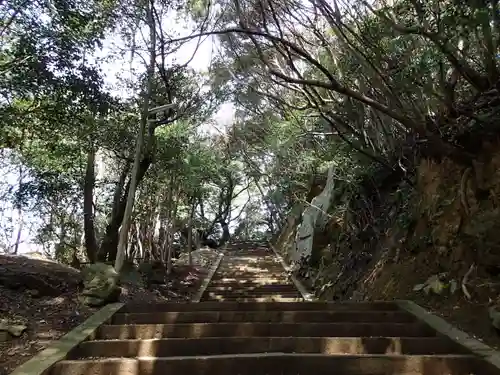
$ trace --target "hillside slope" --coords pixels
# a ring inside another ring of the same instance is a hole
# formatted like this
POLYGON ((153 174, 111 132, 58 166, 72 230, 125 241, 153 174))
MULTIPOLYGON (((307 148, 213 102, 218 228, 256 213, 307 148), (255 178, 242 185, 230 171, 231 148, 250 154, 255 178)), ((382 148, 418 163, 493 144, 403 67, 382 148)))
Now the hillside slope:
MULTIPOLYGON (((424 158, 416 167, 412 186, 400 177, 379 171, 361 178, 355 188, 343 189, 339 181, 334 187, 335 191, 327 211, 323 216, 324 224, 318 219, 315 226, 306 233, 308 208, 317 206, 316 200, 304 209, 298 207, 275 242, 277 249, 291 262, 297 258, 297 251, 306 247, 303 242, 309 233, 310 252, 296 262, 295 273, 323 300, 373 300, 410 299, 437 313, 493 346, 500 347, 500 339, 489 318, 489 308, 498 302, 500 277, 500 146, 485 141, 474 168, 461 166, 447 159, 436 161, 424 158)), ((327 184, 323 184, 319 190, 326 189, 327 184)))
MULTIPOLYGON (((0 340, 0 375, 5 375, 43 349, 54 340, 59 338, 81 323, 98 309, 79 303, 78 296, 82 289, 82 278, 79 270, 54 262, 20 256, 10 256, 0 255, 0 323, 25 328, 21 336, 15 337, 8 336, 7 341, 0 340)), ((212 262, 217 256, 216 252, 204 250, 193 252, 194 267, 190 267, 179 263, 173 268, 173 274, 168 284, 157 284, 146 286, 137 280, 133 271, 122 282, 121 302, 159 302, 169 300, 187 300, 197 291, 212 262)))

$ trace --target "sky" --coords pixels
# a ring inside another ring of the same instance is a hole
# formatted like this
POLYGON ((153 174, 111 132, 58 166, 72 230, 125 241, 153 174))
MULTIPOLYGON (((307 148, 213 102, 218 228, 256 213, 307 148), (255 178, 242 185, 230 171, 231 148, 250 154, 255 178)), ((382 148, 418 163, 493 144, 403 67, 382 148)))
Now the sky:
MULTIPOLYGON (((190 60, 194 53, 196 52, 195 57, 189 62, 188 66, 200 73, 209 71, 211 59, 218 52, 218 44, 215 36, 208 36, 200 45, 196 51, 197 42, 196 38, 184 44, 169 60, 174 60, 180 64, 190 60)), ((105 61, 100 64, 103 70, 105 77, 105 83, 110 86, 112 92, 121 96, 128 96, 129 94, 124 90, 117 88, 119 81, 119 76, 127 78, 131 78, 130 63, 130 54, 125 55, 121 54, 113 61, 105 61)), ((112 35, 103 42, 103 49, 96 54, 96 58, 101 58, 116 54, 117 50, 125 47, 118 35, 112 35)), ((232 123, 234 116, 234 109, 231 103, 224 103, 214 117, 219 126, 219 130, 224 127, 232 123)), ((137 72, 142 72, 146 69, 141 59, 136 58, 132 66, 137 72)), ((179 24, 179 28, 176 28, 176 31, 180 29, 184 31, 179 37, 186 36, 190 34, 189 24, 179 24)), ((211 132, 216 130, 210 128, 210 124, 202 129, 211 132)), ((170 17, 164 21, 175 23, 174 18, 170 17)))
MULTIPOLYGON (((106 86, 116 95, 125 96, 130 95, 126 91, 118 87, 119 77, 131 78, 130 61, 130 55, 116 53, 118 47, 125 47, 118 35, 111 35, 104 41, 102 50, 97 52, 92 59, 101 59, 109 56, 113 54, 116 57, 112 60, 101 61, 99 64, 102 68, 104 74, 106 86)), ((214 41, 214 37, 208 37, 199 47, 195 57, 189 64, 190 67, 198 72, 204 72, 208 71, 212 55, 217 52, 217 45, 214 41)), ((231 103, 224 103, 217 112, 214 117, 216 129, 210 123, 200 127, 201 132, 216 133, 222 131, 233 122, 234 114, 234 108, 231 103)), ((22 219, 25 223, 21 238, 19 249, 20 254, 33 251, 41 251, 41 249, 32 243, 32 234, 29 229, 38 221, 33 215, 25 214, 22 219)), ((177 62, 182 63, 189 60, 196 48, 196 41, 193 40, 182 47, 174 56, 177 62)), ((16 224, 19 220, 17 212, 8 206, 0 218, 0 229, 11 221, 16 224)), ((12 185, 17 184, 18 178, 17 174, 3 170, 0 166, 0 175, 5 176, 7 184, 12 185)), ((139 71, 143 70, 144 68, 140 61, 136 60, 132 66, 139 71)), ((10 243, 15 243, 17 232, 17 226, 15 226, 10 243)), ((8 236, 8 233, 2 233, 3 237, 8 236)), ((187 32, 185 25, 184 30, 187 32)), ((181 24, 179 28, 183 28, 181 24)))

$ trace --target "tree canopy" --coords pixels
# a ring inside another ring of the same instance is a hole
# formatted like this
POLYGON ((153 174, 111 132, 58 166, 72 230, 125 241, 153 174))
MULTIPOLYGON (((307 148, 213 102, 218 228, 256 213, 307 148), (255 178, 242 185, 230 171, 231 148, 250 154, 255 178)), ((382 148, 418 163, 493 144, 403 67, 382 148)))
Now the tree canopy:
POLYGON ((256 238, 276 235, 296 205, 308 205, 330 166, 336 166, 335 178, 348 190, 372 171, 387 171, 410 181, 419 157, 448 158, 467 167, 476 159, 479 139, 498 134, 496 112, 489 110, 498 103, 500 12, 497 0, 396 0, 392 1, 338 0, 295 1, 253 0, 175 1, 153 0, 33 1, 13 0, 0 3, 0 120, 0 145, 3 179, 0 183, 1 223, 6 236, 0 239, 0 250, 16 253, 25 237, 59 260, 69 262, 74 255, 90 262, 138 257, 169 261, 176 253, 210 240, 223 244, 232 238, 256 238), (113 84, 104 68, 110 64, 119 72, 113 84), (222 122, 219 115, 229 103, 234 110, 222 122), (199 58, 207 62, 202 72, 192 67, 199 58), (210 56, 200 53, 209 44, 210 56))

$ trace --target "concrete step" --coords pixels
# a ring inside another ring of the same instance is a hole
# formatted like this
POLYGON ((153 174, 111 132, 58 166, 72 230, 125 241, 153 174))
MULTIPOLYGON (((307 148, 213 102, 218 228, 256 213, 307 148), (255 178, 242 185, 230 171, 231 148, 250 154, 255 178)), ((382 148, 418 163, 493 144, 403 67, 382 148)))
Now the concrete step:
POLYGON ((227 323, 254 322, 277 323, 297 323, 301 322, 308 323, 347 322, 352 323, 359 322, 363 323, 370 322, 408 323, 416 320, 414 316, 405 312, 393 311, 199 311, 195 312, 167 312, 145 313, 118 313, 114 315, 111 322, 115 325, 122 324, 161 324, 188 323, 227 323))
POLYGON ((308 302, 288 303, 270 302, 266 303, 244 302, 233 301, 224 303, 216 302, 202 302, 198 303, 176 302, 172 302, 152 304, 126 304, 119 312, 165 312, 172 311, 176 312, 191 311, 400 311, 399 306, 392 302, 386 302, 384 301, 376 302, 308 302))
POLYGON ((240 295, 245 296, 249 295, 256 296, 277 295, 296 294, 300 295, 297 289, 291 285, 286 288, 279 288, 282 290, 271 290, 273 289, 268 290, 260 289, 254 290, 250 288, 245 288, 237 287, 239 288, 234 288, 215 290, 212 288, 205 291, 205 294, 210 295, 208 294, 219 295, 240 295))
POLYGON ((270 269, 270 265, 261 266, 257 267, 258 266, 253 267, 246 264, 244 265, 231 265, 226 268, 224 265, 220 267, 214 277, 215 281, 220 277, 235 276, 242 280, 246 279, 250 280, 256 277, 283 276, 286 276, 286 272, 281 266, 277 267, 273 270, 270 269), (241 269, 234 269, 237 267, 241 267, 241 269))
POLYGON ((68 359, 74 359, 106 357, 158 357, 237 354, 280 352, 285 353, 310 353, 334 355, 341 354, 410 354, 415 355, 434 354, 469 354, 466 349, 451 340, 443 338, 373 337, 364 338, 348 337, 273 337, 225 338, 215 337, 208 338, 185 339, 181 338, 144 340, 111 340, 89 341, 80 344, 78 348, 71 353, 68 359))
POLYGON ((203 294, 203 298, 210 297, 232 297, 255 298, 253 297, 261 298, 270 297, 274 296, 284 298, 301 298, 301 294, 296 290, 292 290, 277 292, 256 291, 248 290, 239 290, 231 291, 231 290, 216 292, 208 291, 203 294))
POLYGON ((264 277, 254 278, 250 280, 243 280, 235 278, 231 278, 227 276, 219 279, 214 279, 210 282, 210 286, 226 285, 226 283, 237 284, 242 286, 249 285, 280 285, 284 284, 286 285, 292 282, 287 278, 266 278, 264 277))
MULTIPOLYGON (((238 284, 249 285, 258 284, 262 284, 266 285, 272 283, 268 281, 261 281, 256 278, 252 277, 245 278, 236 276, 228 273, 226 273, 222 276, 216 278, 214 277, 209 285, 218 285, 222 283, 238 284), (227 281, 228 278, 232 278, 238 281, 227 281)), ((261 275, 261 280, 265 278, 266 279, 277 279, 281 280, 281 284, 291 284, 292 282, 283 275, 276 274, 278 275, 261 275)))
POLYGON ((435 331, 423 323, 352 323, 343 323, 193 323, 171 324, 117 325, 104 325, 98 328, 95 339, 107 340, 118 339, 144 339, 177 338, 226 337, 427 337, 436 336, 435 331))
POLYGON ((221 277, 227 277, 228 275, 237 276, 239 280, 245 280, 243 279, 251 280, 258 277, 268 277, 274 275, 283 277, 288 276, 286 272, 280 265, 280 269, 277 266, 275 270, 270 270, 267 264, 265 269, 258 267, 251 267, 247 265, 241 265, 235 266, 231 265, 230 267, 221 266, 218 270, 214 277, 215 281, 216 280, 221 277), (236 269, 233 267, 239 267, 242 269, 236 269))
POLYGON ((302 298, 299 294, 295 297, 290 296, 286 296, 282 297, 273 295, 262 297, 242 297, 236 295, 232 297, 231 296, 215 295, 210 295, 208 296, 204 296, 201 300, 207 302, 211 301, 228 302, 236 301, 241 302, 257 302, 261 303, 270 302, 276 302, 293 303, 302 301, 302 298))
POLYGON ((345 355, 333 356, 310 354, 258 353, 260 354, 224 355, 214 356, 154 358, 149 357, 129 358, 117 358, 86 360, 64 360, 57 363, 50 372, 50 375, 71 375, 94 374, 119 375, 179 375, 192 374, 215 375, 227 374, 236 375, 259 375, 263 374, 272 375, 300 375, 304 374, 327 375, 337 374, 364 375, 466 375, 474 374, 487 375, 487 371, 477 359, 471 356, 463 355, 422 356, 394 355, 345 355))
MULTIPOLYGON (((227 272, 223 272, 219 275, 215 275, 211 282, 217 283, 223 279, 232 278, 237 279, 239 283, 251 283, 257 279, 257 274, 247 274, 243 276, 227 272)), ((258 278, 277 279, 286 279, 288 276, 284 273, 264 274, 260 273, 258 278)))
POLYGON ((263 285, 255 285, 247 284, 246 286, 236 283, 227 283, 224 285, 217 285, 212 284, 207 287, 206 292, 219 293, 231 292, 232 293, 238 293, 242 292, 249 293, 249 292, 256 293, 277 293, 294 291, 297 292, 296 287, 292 284, 285 284, 263 285))
POLYGON ((223 291, 228 290, 264 290, 269 289, 272 291, 273 287, 277 287, 275 291, 280 292, 278 291, 285 290, 290 290, 290 288, 297 290, 294 284, 289 284, 285 282, 275 283, 233 283, 226 282, 222 283, 214 283, 208 286, 206 290, 213 292, 223 291))

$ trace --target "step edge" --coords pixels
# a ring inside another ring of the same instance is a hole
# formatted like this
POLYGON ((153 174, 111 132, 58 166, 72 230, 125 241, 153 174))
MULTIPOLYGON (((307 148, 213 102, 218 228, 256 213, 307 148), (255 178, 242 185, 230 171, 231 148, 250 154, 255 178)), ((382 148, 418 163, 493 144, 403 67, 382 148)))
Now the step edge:
POLYGON ((271 313, 277 313, 290 314, 294 313, 313 314, 326 314, 330 315, 335 314, 352 314, 356 313, 365 314, 397 314, 409 316, 414 316, 414 315, 402 310, 264 310, 260 311, 244 310, 195 310, 191 311, 170 311, 148 312, 122 312, 118 311, 114 316, 121 316, 138 315, 143 316, 161 314, 194 314, 205 313, 222 314, 239 313, 237 314, 256 313, 262 314, 271 313))
MULTIPOLYGON (((319 299, 314 295, 314 294, 307 290, 307 288, 292 274, 290 274, 290 278, 293 283, 302 296, 305 302, 306 301, 314 301, 319 299)), ((288 272, 290 268, 286 263, 282 256, 278 253, 277 249, 270 243, 272 242, 268 242, 268 246, 273 252, 282 265, 286 272, 288 272)))
POLYGON ((202 297, 210 283, 213 277, 220 266, 221 262, 225 255, 223 251, 219 253, 218 257, 213 265, 212 265, 210 270, 196 294, 191 298, 191 302, 194 303, 199 303, 202 297))
POLYGON ((351 340, 382 339, 395 340, 418 341, 431 341, 447 343, 449 342, 449 338, 436 336, 424 336, 420 337, 410 336, 333 336, 324 336, 320 337, 316 336, 295 336, 291 337, 285 336, 244 337, 240 337, 236 336, 232 337, 224 336, 212 336, 208 337, 192 337, 182 338, 178 337, 145 339, 101 339, 81 342, 81 345, 89 345, 93 343, 114 343, 121 341, 129 343, 140 342, 148 343, 165 341, 166 342, 191 341, 199 341, 203 340, 208 341, 228 341, 232 340, 243 341, 256 340, 254 341, 273 340, 311 340, 315 341, 324 340, 351 340))
POLYGON ((281 357, 300 357, 323 358, 337 358, 357 360, 360 359, 381 359, 385 360, 410 359, 477 359, 474 355, 464 354, 440 354, 436 355, 430 354, 418 354, 414 355, 410 354, 333 354, 335 355, 312 353, 297 353, 275 352, 264 352, 260 353, 227 354, 217 355, 178 356, 166 357, 151 357, 147 356, 135 357, 117 357, 76 359, 59 361, 57 364, 65 364, 91 362, 99 362, 103 363, 110 362, 120 362, 125 361, 130 362, 153 361, 161 362, 188 360, 203 360, 232 359, 236 357, 241 358, 272 357, 278 356, 281 357))
POLYGON ((232 325, 236 325, 240 326, 244 325, 248 326, 255 325, 282 325, 299 326, 310 325, 308 326, 316 325, 320 326, 329 325, 336 325, 343 326, 347 324, 362 325, 388 325, 407 326, 411 325, 422 326, 428 326, 423 322, 417 320, 412 322, 402 322, 398 323, 388 322, 318 322, 314 323, 304 322, 291 323, 283 322, 215 322, 179 323, 163 323, 141 324, 102 324, 101 327, 126 327, 133 326, 148 327, 157 326, 161 327, 168 326, 175 326, 210 325, 227 326, 232 325))

